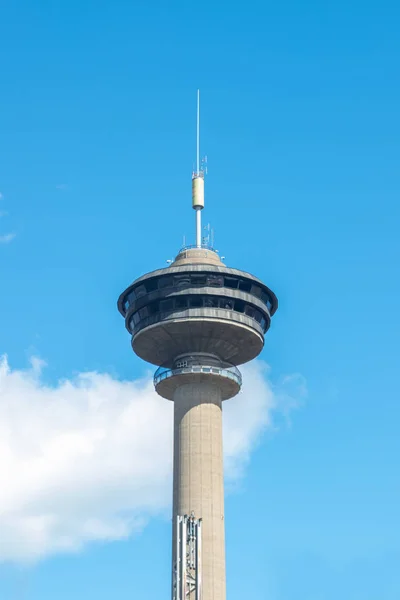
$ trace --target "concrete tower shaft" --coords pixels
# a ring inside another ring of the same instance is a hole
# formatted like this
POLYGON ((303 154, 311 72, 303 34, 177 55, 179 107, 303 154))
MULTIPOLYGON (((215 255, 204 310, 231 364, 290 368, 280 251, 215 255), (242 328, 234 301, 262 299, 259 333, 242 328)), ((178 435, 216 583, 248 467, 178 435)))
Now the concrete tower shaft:
MULTIPOLYGON (((173 523, 179 515, 193 514, 202 518, 202 600, 225 600, 225 548, 223 470, 222 419, 222 409, 221 392, 217 385, 211 383, 194 381, 193 383, 185 383, 176 389, 174 396, 174 448, 173 523)), ((173 564, 176 565, 176 531, 174 527, 173 544, 173 564)))

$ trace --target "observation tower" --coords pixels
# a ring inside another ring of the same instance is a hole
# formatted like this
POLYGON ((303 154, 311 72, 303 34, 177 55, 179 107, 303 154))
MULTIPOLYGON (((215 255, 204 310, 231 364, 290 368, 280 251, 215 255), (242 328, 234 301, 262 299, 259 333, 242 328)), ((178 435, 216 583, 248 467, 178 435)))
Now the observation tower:
POLYGON ((204 207, 204 169, 199 163, 199 96, 198 92, 197 113, 197 164, 192 176, 192 205, 196 215, 196 245, 183 247, 170 265, 139 277, 119 296, 118 307, 130 335, 133 350, 140 358, 159 367, 155 373, 154 383, 157 394, 174 403, 172 600, 226 600, 222 424, 222 402, 233 397, 241 390, 242 378, 237 367, 257 357, 263 348, 264 338, 277 307, 277 297, 262 281, 245 271, 227 267, 208 241, 202 239, 201 212, 204 207))

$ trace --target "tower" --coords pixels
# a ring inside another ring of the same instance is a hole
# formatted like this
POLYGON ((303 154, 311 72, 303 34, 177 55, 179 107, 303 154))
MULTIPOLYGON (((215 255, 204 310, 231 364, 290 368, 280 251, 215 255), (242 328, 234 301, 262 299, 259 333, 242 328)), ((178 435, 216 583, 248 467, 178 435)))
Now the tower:
POLYGON ((183 247, 169 266, 151 272, 136 279, 119 297, 118 308, 132 337, 132 350, 144 360, 158 366, 154 379, 155 389, 160 396, 174 402, 173 523, 173 573, 172 600, 225 600, 225 564, 222 417, 223 402, 235 396, 240 390, 242 381, 238 366, 255 358, 262 350, 265 336, 277 307, 277 299, 274 293, 257 278, 247 272, 227 267, 213 247, 201 238, 201 211, 204 206, 204 172, 199 163, 199 95, 197 109, 197 165, 192 177, 192 205, 196 213, 196 245, 183 247))

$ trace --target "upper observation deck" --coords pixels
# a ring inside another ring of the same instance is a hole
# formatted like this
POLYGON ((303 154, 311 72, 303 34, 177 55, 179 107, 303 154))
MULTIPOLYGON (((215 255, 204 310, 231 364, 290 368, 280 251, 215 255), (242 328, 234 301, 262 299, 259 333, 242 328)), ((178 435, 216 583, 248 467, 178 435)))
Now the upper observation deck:
POLYGON ((177 355, 193 352, 210 353, 233 365, 239 365, 256 357, 263 348, 264 336, 270 325, 270 320, 277 308, 277 299, 274 293, 258 279, 247 272, 227 267, 221 260, 217 252, 209 247, 184 247, 170 266, 149 273, 135 280, 121 295, 118 301, 118 309, 125 319, 126 327, 132 336, 132 347, 136 354, 148 362, 160 366, 172 366, 177 355))

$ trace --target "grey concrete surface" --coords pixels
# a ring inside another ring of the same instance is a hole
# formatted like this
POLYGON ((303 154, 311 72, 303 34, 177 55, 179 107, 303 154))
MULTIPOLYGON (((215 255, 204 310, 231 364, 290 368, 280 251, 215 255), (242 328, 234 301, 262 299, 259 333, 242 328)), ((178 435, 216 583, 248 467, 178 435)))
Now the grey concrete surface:
MULTIPOLYGON (((225 545, 224 512, 223 459, 222 434, 222 410, 221 393, 218 387, 209 383, 185 384, 176 389, 174 396, 174 474, 173 497, 173 517, 175 522, 176 516, 194 513, 196 517, 202 517, 202 583, 203 593, 202 600, 226 600, 225 579, 225 545)), ((174 532, 173 553, 175 553, 175 534, 174 532)))

